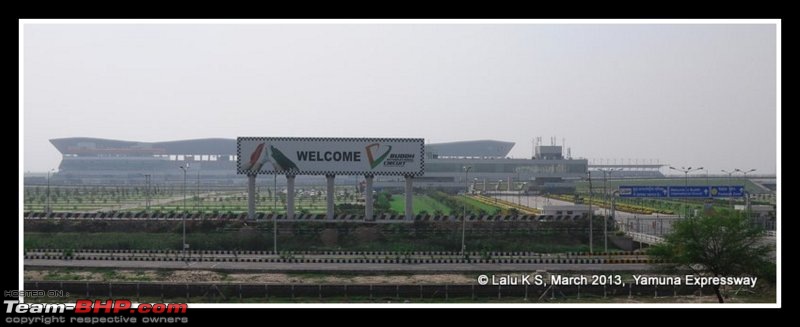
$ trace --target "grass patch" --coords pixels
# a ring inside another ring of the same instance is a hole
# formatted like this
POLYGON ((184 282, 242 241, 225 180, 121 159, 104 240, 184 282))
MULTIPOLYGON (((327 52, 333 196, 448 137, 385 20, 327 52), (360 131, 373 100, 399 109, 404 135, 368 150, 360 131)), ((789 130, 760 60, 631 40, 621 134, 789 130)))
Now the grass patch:
POLYGON ((485 211, 489 214, 493 214, 501 210, 501 208, 483 203, 479 201, 469 198, 464 199, 463 197, 457 197, 460 202, 466 201, 470 206, 473 206, 485 211))
MULTIPOLYGON (((446 213, 452 209, 447 206, 426 195, 413 195, 413 203, 414 215, 419 214, 424 211, 430 214, 439 211, 446 213)), ((390 203, 391 209, 399 213, 405 213, 405 197, 402 195, 394 195, 390 203)))

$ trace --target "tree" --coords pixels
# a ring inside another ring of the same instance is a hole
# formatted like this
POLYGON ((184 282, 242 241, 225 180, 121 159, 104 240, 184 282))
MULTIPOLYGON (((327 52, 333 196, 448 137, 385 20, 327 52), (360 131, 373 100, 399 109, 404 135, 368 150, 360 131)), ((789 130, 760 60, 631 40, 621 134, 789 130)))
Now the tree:
MULTIPOLYGON (((769 258, 771 247, 762 240, 763 235, 760 227, 753 224, 745 215, 727 210, 716 212, 711 212, 698 217, 678 220, 673 223, 671 233, 665 235, 663 243, 651 247, 649 254, 670 263, 666 268, 673 271, 690 269, 695 275, 722 277, 748 275, 763 276, 771 280, 774 273, 774 264, 769 258)), ((713 289, 720 303, 724 302, 719 285, 713 285, 713 289)))

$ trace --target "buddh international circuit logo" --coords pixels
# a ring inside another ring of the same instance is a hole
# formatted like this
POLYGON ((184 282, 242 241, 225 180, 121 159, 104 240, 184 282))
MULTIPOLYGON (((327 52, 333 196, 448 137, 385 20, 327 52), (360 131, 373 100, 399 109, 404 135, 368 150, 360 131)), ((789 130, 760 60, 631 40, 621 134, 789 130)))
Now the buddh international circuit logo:
POLYGON ((371 169, 373 169, 380 165, 389 155, 393 146, 386 145, 387 148, 385 152, 376 158, 376 153, 380 148, 380 143, 374 143, 366 146, 366 151, 369 163, 370 163, 371 169))

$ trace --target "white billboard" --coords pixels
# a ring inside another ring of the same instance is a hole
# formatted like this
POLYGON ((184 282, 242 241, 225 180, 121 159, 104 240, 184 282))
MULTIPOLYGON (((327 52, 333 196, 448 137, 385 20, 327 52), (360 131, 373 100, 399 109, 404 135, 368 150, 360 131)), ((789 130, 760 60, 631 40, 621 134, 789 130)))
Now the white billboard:
POLYGON ((237 137, 237 173, 245 174, 343 175, 401 175, 422 176, 424 168, 424 140, 420 138, 411 139, 403 138, 307 138, 237 137))

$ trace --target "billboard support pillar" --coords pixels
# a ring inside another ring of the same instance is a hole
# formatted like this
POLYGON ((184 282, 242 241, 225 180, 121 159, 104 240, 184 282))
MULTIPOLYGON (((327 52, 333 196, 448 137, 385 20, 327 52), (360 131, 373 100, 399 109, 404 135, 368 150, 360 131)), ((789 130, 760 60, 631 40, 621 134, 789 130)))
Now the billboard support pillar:
POLYGON ((247 219, 251 220, 255 219, 255 192, 256 178, 256 174, 249 174, 248 177, 248 214, 247 219))
POLYGON ((327 202, 327 211, 326 220, 333 220, 334 214, 334 181, 335 175, 329 174, 331 175, 325 175, 327 180, 327 190, 326 194, 327 202))
POLYGON ((373 196, 372 198, 374 176, 370 175, 365 175, 366 186, 364 194, 365 200, 365 220, 370 221, 374 220, 373 213, 373 196))
POLYGON ((405 175, 405 220, 413 220, 413 189, 412 184, 413 176, 409 175, 405 175))
POLYGON ((294 219, 294 211, 295 207, 294 206, 295 194, 294 190, 295 180, 295 175, 289 174, 286 175, 287 183, 287 198, 286 202, 287 206, 287 219, 294 219))

